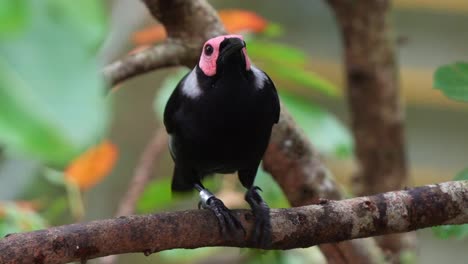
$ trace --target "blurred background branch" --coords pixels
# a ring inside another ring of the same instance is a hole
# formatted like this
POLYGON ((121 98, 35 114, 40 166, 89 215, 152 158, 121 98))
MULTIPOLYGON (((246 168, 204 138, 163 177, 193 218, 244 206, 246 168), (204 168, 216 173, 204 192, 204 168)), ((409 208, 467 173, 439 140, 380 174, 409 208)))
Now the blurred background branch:
MULTIPOLYGON (((153 137, 144 150, 136 167, 127 191, 120 202, 119 206, 115 215, 118 216, 130 215, 135 213, 135 208, 140 197, 144 191, 146 186, 151 180, 154 173, 154 167, 156 163, 162 156, 167 147, 168 137, 165 129, 161 127, 155 131, 153 137)), ((116 255, 101 258, 101 263, 106 264, 116 263, 116 255)))
MULTIPOLYGON (((352 130, 355 141, 355 152, 358 163, 358 170, 353 180, 353 191, 358 196, 375 194, 387 191, 399 190, 408 184, 408 173, 407 168, 404 129, 404 112, 401 102, 398 75, 398 67, 394 49, 396 40, 393 36, 389 15, 392 1, 364 1, 352 2, 344 0, 328 0, 329 4, 335 13, 342 38, 347 85, 347 94, 351 118, 352 130)), ((399 260, 401 252, 415 249, 415 234, 405 234, 378 238, 378 240, 383 249, 395 253, 394 262, 399 260)))

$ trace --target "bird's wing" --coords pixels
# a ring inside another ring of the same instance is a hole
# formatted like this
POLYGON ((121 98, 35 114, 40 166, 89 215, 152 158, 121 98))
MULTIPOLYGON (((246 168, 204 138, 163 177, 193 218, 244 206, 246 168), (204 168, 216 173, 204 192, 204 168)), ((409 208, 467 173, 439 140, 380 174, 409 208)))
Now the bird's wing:
POLYGON ((274 119, 274 123, 278 123, 280 115, 280 103, 277 91, 275 86, 273 82, 269 77, 269 76, 265 74, 266 75, 268 79, 268 84, 264 87, 267 88, 268 95, 271 96, 273 104, 273 110, 272 108, 274 119))
POLYGON ((166 130, 169 134, 173 133, 176 128, 177 124, 175 120, 175 116, 176 112, 180 109, 181 105, 183 99, 182 98, 181 91, 187 77, 190 73, 190 71, 188 74, 183 77, 174 90, 171 95, 166 104, 164 112, 164 119, 163 121, 166 128, 166 130))
POLYGON ((280 114, 280 104, 279 99, 275 85, 271 79, 266 73, 252 65, 253 72, 256 79, 256 85, 261 86, 261 90, 265 99, 270 103, 271 108, 267 109, 272 112, 271 113, 274 123, 278 123, 280 114))

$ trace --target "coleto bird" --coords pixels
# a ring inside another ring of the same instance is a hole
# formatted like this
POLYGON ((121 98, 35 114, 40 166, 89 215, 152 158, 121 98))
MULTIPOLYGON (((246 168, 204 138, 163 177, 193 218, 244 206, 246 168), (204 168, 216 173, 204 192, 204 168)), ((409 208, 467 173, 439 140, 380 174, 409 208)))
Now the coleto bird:
POLYGON ((276 89, 271 79, 264 72, 252 65, 246 51, 246 44, 241 35, 225 35, 210 39, 204 44, 198 65, 181 80, 171 95, 164 112, 164 123, 170 136, 169 148, 175 165, 172 181, 172 191, 182 192, 194 189, 199 190, 201 207, 212 211, 218 219, 223 235, 242 228, 241 224, 223 203, 203 186, 202 179, 206 176, 218 173, 224 174, 238 172, 239 180, 247 190, 245 197, 251 208, 255 217, 255 227, 253 235, 254 243, 260 246, 267 246, 271 241, 271 227, 268 207, 259 194, 260 187, 254 186, 254 180, 260 163, 268 144, 273 125, 279 121, 280 105, 276 89))

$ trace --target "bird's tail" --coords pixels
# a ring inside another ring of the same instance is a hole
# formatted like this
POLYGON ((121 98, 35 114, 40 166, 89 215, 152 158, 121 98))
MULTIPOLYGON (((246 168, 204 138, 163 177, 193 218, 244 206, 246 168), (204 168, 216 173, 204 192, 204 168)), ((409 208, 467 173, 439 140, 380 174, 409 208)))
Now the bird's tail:
POLYGON ((192 175, 191 171, 180 167, 176 165, 174 168, 174 172, 173 175, 171 188, 173 192, 188 192, 192 190, 193 190, 194 186, 194 180, 193 182, 194 175, 192 175))

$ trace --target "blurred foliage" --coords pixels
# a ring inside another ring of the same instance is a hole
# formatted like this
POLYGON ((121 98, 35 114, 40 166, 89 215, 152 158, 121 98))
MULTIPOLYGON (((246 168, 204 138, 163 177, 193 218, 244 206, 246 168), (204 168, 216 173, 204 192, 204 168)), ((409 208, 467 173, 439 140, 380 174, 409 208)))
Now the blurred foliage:
POLYGON ((22 29, 26 24, 27 18, 28 17, 27 0, 19 0, 15 1, 0 1, 0 38, 6 37, 11 34, 13 34, 18 31, 22 29))
POLYGON ((45 228, 46 224, 44 219, 30 208, 21 207, 19 204, 11 203, 0 203, 0 238, 8 234, 30 231, 45 228))
POLYGON ((50 169, 44 169, 47 181, 40 177, 33 177, 22 197, 28 197, 45 206, 25 210, 14 203, 0 204, 0 233, 26 231, 45 227, 40 215, 44 215, 49 222, 63 217, 69 207, 74 211, 82 205, 80 189, 89 188, 107 175, 114 163, 116 151, 112 144, 106 141, 98 151, 88 151, 78 158, 87 148, 101 141, 110 118, 109 111, 111 101, 105 97, 105 89, 97 59, 97 52, 107 33, 106 16, 103 2, 91 0, 81 0, 78 6, 75 1, 57 0, 18 0, 16 1, 0 1, 0 145, 5 156, 19 156, 24 160, 39 160, 42 166, 52 166, 59 170, 68 166, 67 173, 69 180, 65 181, 63 172, 50 169), (73 186, 69 186, 71 179, 75 182, 73 186), (76 158, 75 162, 69 163, 76 158))
POLYGON ((203 260, 212 256, 223 252, 224 248, 220 247, 204 247, 206 248, 186 249, 175 249, 163 251, 159 253, 160 257, 164 262, 173 263, 193 263, 199 261, 203 264, 203 260))
MULTIPOLYGON (((254 38, 247 41, 247 50, 249 55, 253 61, 259 63, 261 69, 268 73, 276 82, 281 81, 288 83, 289 86, 302 86, 313 89, 321 93, 331 96, 336 96, 338 93, 338 89, 331 83, 314 72, 307 69, 307 61, 308 59, 305 52, 287 45, 273 42, 270 40, 259 40, 254 38)), ((284 90, 284 87, 279 88, 284 90)))
POLYGON ((172 206, 171 202, 176 202, 173 199, 171 191, 171 181, 172 181, 170 177, 166 177, 159 179, 155 180, 146 186, 145 190, 138 200, 136 210, 141 213, 147 213, 165 209, 168 207, 172 206))
POLYGON ((454 179, 456 181, 468 180, 468 168, 465 169, 456 175, 454 179))
POLYGON ((118 152, 116 146, 108 140, 104 140, 100 144, 89 149, 72 162, 65 171, 67 181, 73 182, 75 184, 82 190, 87 190, 95 185, 106 176, 107 176, 113 167, 117 159, 118 152))
POLYGON ((468 63, 464 62, 457 62, 451 64, 442 66, 437 69, 434 75, 434 86, 438 89, 442 90, 443 93, 450 98, 463 101, 468 101, 468 63))
POLYGON ((260 164, 255 180, 255 185, 259 186, 262 190, 261 194, 264 199, 269 206, 273 208, 285 208, 290 207, 289 201, 276 181, 275 181, 270 174, 263 170, 263 166, 260 164))
MULTIPOLYGON (((198 200, 198 194, 194 196, 195 192, 181 193, 172 193, 171 186, 172 178, 169 176, 154 180, 149 184, 148 184, 143 193, 138 200, 136 208, 138 212, 143 213, 149 213, 166 209, 176 207, 177 203, 182 202, 187 198, 190 198, 190 200, 198 200)), ((203 183, 205 187, 213 192, 217 192, 221 186, 221 182, 220 177, 210 176, 204 179, 203 183)))
POLYGON ((309 139, 319 151, 323 154, 334 157, 343 158, 350 157, 353 152, 353 141, 349 131, 335 116, 317 105, 298 96, 296 96, 286 92, 282 92, 280 95, 282 101, 301 128, 302 128, 309 139))
POLYGON ((89 0, 80 1, 80 5, 76 5, 73 1, 53 0, 35 0, 33 1, 2 1, 0 15, 0 80, 0 142, 6 146, 9 152, 27 154, 53 165, 63 166, 102 136, 108 122, 107 103, 104 97, 104 87, 95 57, 97 47, 102 40, 106 30, 102 5, 99 1, 89 0))

